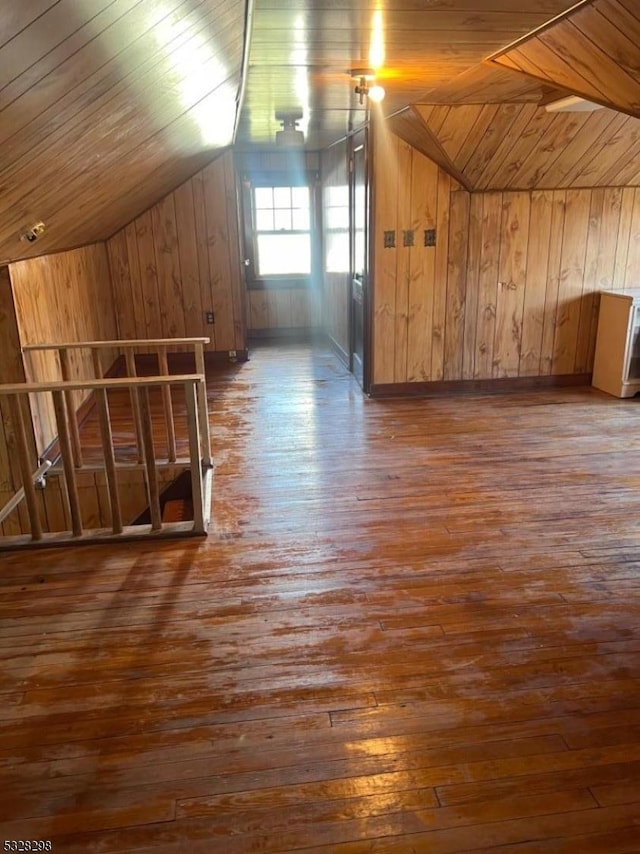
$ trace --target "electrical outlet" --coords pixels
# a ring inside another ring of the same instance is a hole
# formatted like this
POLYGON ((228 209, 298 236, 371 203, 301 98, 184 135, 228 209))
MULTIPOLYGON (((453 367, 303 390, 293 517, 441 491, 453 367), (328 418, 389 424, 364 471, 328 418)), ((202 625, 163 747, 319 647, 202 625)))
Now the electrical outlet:
POLYGON ((436 229, 426 229, 424 232, 424 247, 436 247, 436 229))
POLYGON ((205 313, 205 317, 206 323, 210 325, 214 325, 215 322, 214 313, 213 311, 208 311, 206 312, 205 313))

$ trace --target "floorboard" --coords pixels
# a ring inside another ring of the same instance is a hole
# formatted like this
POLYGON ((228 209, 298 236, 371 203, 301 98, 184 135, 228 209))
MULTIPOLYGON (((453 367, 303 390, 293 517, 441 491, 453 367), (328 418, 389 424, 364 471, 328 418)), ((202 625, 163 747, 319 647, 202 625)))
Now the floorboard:
MULTIPOLYGON (((322 345, 260 344, 247 363, 216 367, 207 378, 215 467, 212 521, 207 539, 81 547, 0 556, 0 827, 3 840, 50 840, 55 853, 151 852, 155 854, 268 852, 405 853, 629 854, 640 851, 640 406, 582 387, 523 393, 384 400, 366 399, 336 357, 322 345)), ((126 443, 133 433, 128 411, 113 400, 114 431, 126 443)), ((88 460, 100 445, 94 422, 82 428, 88 460)))

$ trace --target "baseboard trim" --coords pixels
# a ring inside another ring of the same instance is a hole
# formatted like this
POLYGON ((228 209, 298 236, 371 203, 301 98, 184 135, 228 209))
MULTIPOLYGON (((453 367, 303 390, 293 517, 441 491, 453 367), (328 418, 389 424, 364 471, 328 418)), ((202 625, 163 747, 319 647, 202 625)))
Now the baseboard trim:
POLYGON ((371 384, 370 396, 375 398, 392 397, 424 397, 457 394, 523 392, 534 390, 567 387, 590 386, 592 374, 578 374, 524 377, 507 377, 491 379, 438 381, 388 384, 371 384))
POLYGON ((332 336, 327 333, 326 337, 331 347, 335 354, 346 367, 349 368, 349 361, 350 363, 349 355, 342 347, 332 336))
POLYGON ((318 327, 273 327, 275 328, 257 329, 248 330, 248 335, 249 341, 254 340, 258 341, 266 339, 278 338, 281 339, 293 339, 301 341, 310 341, 324 336, 323 331, 318 327))

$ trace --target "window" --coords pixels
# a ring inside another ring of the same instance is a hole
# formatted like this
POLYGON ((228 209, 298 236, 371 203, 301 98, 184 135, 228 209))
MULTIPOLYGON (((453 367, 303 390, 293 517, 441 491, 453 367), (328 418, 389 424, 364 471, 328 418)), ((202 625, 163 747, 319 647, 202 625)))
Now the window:
POLYGON ((326 230, 325 231, 325 272, 336 273, 349 272, 350 268, 349 219, 350 214, 349 205, 349 190, 348 185, 327 187, 325 194, 325 205, 324 209, 326 230))
POLYGON ((268 187, 260 186, 253 189, 255 247, 256 251, 256 272, 258 277, 281 276, 309 276, 311 272, 310 194, 308 186, 298 186, 290 187, 280 186, 268 187))

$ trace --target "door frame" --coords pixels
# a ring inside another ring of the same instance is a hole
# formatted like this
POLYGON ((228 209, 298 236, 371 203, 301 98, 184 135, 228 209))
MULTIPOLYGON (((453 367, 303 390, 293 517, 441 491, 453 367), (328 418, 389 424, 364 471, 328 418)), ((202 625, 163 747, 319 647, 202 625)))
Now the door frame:
POLYGON ((370 128, 366 126, 349 137, 348 153, 349 169, 349 225, 350 267, 348 280, 349 370, 354 376, 355 325, 354 320, 354 301, 352 293, 354 275, 355 243, 355 206, 356 152, 364 149, 365 216, 364 220, 365 234, 365 262, 366 266, 362 284, 363 298, 363 330, 362 389, 365 394, 369 394, 371 383, 371 369, 372 319, 371 315, 372 263, 371 242, 370 238, 372 221, 371 140, 370 128))

